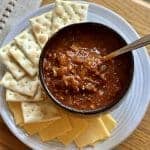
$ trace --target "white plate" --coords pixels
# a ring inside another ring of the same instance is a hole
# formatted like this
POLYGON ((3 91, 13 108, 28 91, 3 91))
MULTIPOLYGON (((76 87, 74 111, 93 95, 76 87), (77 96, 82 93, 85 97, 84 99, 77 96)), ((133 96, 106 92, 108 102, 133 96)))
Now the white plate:
MULTIPOLYGON (((116 119, 118 123, 117 128, 113 132, 111 137, 105 141, 100 143, 100 142, 96 144, 94 148, 86 148, 84 149, 101 150, 99 149, 105 150, 110 149, 120 143, 130 135, 140 122, 143 117, 146 110, 148 106, 150 98, 150 91, 149 93, 150 85, 150 65, 148 55, 144 48, 142 48, 135 52, 134 53, 134 60, 135 64, 133 81, 131 87, 129 91, 125 97, 123 102, 117 109, 112 112, 112 114, 116 119)), ((123 19, 115 13, 101 6, 94 4, 90 3, 88 14, 88 21, 99 22, 109 26, 114 29, 129 43, 135 40, 139 37, 135 30, 123 19)), ((12 116, 9 111, 4 99, 3 98, 2 93, 4 93, 2 87, 0 90, 1 95, 0 98, 0 112, 2 117, 7 125, 13 133, 19 139, 24 143, 30 147, 34 149, 47 150, 45 149, 56 150, 72 150, 77 149, 73 143, 67 147, 65 147, 59 143, 55 142, 51 142, 43 143, 35 136, 29 136, 19 128, 15 124, 12 116)), ((12 30, 8 35, 5 40, 3 44, 7 43, 11 40, 19 33, 29 25, 29 18, 34 16, 39 15, 52 9, 53 5, 50 5, 40 8, 31 14, 27 16, 16 26, 12 30)), ((4 69, 1 65, 0 77, 2 77, 3 71, 4 69)))

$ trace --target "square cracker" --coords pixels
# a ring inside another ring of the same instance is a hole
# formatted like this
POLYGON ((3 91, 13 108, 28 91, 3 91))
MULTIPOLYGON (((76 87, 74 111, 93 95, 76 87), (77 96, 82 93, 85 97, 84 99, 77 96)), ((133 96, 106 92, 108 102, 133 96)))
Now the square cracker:
POLYGON ((52 14, 52 31, 54 32, 63 27, 66 25, 67 25, 75 23, 82 22, 86 20, 88 8, 88 4, 86 3, 82 3, 70 1, 57 0, 55 4, 55 7, 52 14))
POLYGON ((22 102, 21 106, 22 108, 23 115, 24 121, 25 123, 38 122, 43 122, 47 121, 60 119, 60 115, 58 110, 53 104, 49 102, 44 101, 42 102, 35 102, 37 103, 29 102, 22 102))
POLYGON ((6 72, 0 82, 0 84, 4 86, 4 87, 9 89, 15 92, 17 92, 24 95, 30 96, 34 96, 35 93, 37 89, 39 82, 37 78, 33 78, 25 77, 18 81, 16 81, 13 77, 11 73, 7 72, 6 72))
POLYGON ((6 66, 16 79, 21 79, 25 74, 24 70, 10 57, 9 50, 14 45, 14 41, 10 43, 0 49, 0 57, 3 64, 4 62, 5 67, 6 66))
POLYGON ((20 94, 20 93, 15 92, 8 89, 6 89, 6 101, 15 102, 20 102, 29 101, 27 102, 33 101, 31 102, 36 101, 40 101, 44 100, 44 98, 41 87, 39 86, 36 93, 34 97, 32 97, 20 94))
POLYGON ((35 17, 31 19, 30 20, 33 32, 35 36, 37 41, 41 47, 42 48, 44 47, 48 39, 52 34, 51 21, 52 17, 52 13, 51 11, 46 13, 45 13, 39 16, 35 17))
POLYGON ((24 54, 19 48, 16 44, 12 46, 9 50, 10 55, 14 58, 17 63, 31 76, 34 76, 37 72, 37 68, 31 63, 32 62, 28 60, 28 59, 24 54))
POLYGON ((19 34, 15 39, 15 40, 17 44, 20 48, 25 54, 32 63, 36 66, 37 66, 39 62, 39 58, 41 53, 41 48, 34 37, 33 33, 32 33, 31 29, 26 29, 26 30, 19 34))

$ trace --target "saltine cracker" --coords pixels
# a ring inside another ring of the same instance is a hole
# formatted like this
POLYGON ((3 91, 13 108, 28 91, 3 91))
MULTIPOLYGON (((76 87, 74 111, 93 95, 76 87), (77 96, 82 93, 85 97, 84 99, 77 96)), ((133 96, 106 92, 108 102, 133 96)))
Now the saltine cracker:
POLYGON ((52 34, 52 28, 51 24, 52 16, 52 12, 50 11, 48 12, 43 14, 39 16, 35 17, 31 19, 30 20, 33 32, 35 36, 37 41, 41 47, 42 48, 43 48, 48 40, 48 39, 52 34))
POLYGON ((43 102, 35 102, 37 103, 29 102, 23 102, 21 103, 22 111, 23 113, 24 123, 39 122, 43 122, 52 120, 56 120, 60 118, 60 115, 58 110, 54 105, 49 102, 45 102, 45 101, 43 102))
POLYGON ((1 60, 8 69, 13 75, 17 80, 21 79, 25 74, 24 70, 13 60, 9 53, 9 49, 11 49, 11 47, 15 44, 13 40, 12 42, 8 44, 0 49, 0 56, 1 60))
POLYGON ((25 102, 23 101, 31 102, 29 101, 33 102, 40 101, 44 100, 44 96, 43 96, 41 87, 39 86, 36 92, 34 97, 32 97, 20 94, 20 93, 15 92, 8 89, 6 89, 6 101, 13 102, 25 102))
POLYGON ((35 77, 36 78, 25 77, 18 81, 14 79, 11 73, 7 72, 6 72, 0 82, 0 85, 3 85, 4 87, 9 89, 15 92, 17 92, 24 95, 30 96, 34 96, 38 86, 39 82, 37 78, 35 77))
POLYGON ((33 33, 32 33, 31 29, 27 29, 21 33, 16 37, 15 36, 15 40, 17 44, 27 57, 35 66, 38 66, 40 54, 41 54, 41 48, 34 37, 33 33))
POLYGON ((52 14, 52 31, 55 32, 59 29, 65 26, 70 24, 77 23, 81 22, 86 21, 88 8, 88 4, 86 3, 81 3, 70 1, 57 0, 55 4, 55 7, 52 14))
POLYGON ((34 76, 37 72, 37 68, 31 63, 32 62, 28 60, 28 59, 20 49, 17 45, 13 45, 9 50, 10 55, 14 58, 17 63, 31 76, 34 76))

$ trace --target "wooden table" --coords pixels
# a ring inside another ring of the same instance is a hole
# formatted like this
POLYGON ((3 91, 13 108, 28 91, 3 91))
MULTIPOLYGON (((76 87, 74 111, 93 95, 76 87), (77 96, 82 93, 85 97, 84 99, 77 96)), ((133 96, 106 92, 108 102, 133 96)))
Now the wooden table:
MULTIPOLYGON (((132 24, 140 35, 144 35, 150 33, 150 5, 149 5, 145 3, 139 1, 141 0, 133 0, 135 1, 129 0, 93 0, 93 1, 113 10, 122 16, 132 24)), ((138 127, 131 136, 127 139, 121 144, 114 149, 117 150, 150 150, 150 106, 142 121, 138 127)), ((16 137, 12 135, 1 119, 0 120, 0 150, 7 150, 11 149, 16 150, 20 149, 21 150, 28 150, 29 148, 27 147, 19 141, 16 137)), ((51 0, 43 0, 43 5, 53 1, 51 0)), ((148 47, 149 51, 150 53, 150 47, 148 47)))

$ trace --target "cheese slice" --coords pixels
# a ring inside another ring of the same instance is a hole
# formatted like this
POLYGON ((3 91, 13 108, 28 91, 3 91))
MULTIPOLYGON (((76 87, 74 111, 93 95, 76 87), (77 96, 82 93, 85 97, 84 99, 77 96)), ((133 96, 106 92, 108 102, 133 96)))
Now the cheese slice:
POLYGON ((78 147, 82 147, 86 146, 91 145, 97 141, 99 140, 103 140, 109 137, 110 135, 109 131, 108 131, 103 122, 101 118, 88 118, 87 121, 88 121, 88 125, 87 129, 78 136, 75 140, 75 142, 78 147))
POLYGON ((72 128, 73 129, 69 131, 58 137, 58 140, 64 144, 66 145, 72 142, 76 137, 80 135, 80 133, 82 133, 86 129, 88 125, 87 121, 79 116, 75 115, 69 114, 69 118, 72 128))
POLYGON ((38 122, 34 123, 24 124, 23 127, 28 134, 31 135, 35 134, 39 132, 45 128, 46 128, 55 121, 51 120, 51 121, 45 122, 38 122))
POLYGON ((71 130, 72 128, 68 118, 67 114, 63 113, 61 113, 62 117, 61 115, 61 119, 55 121, 46 128, 45 129, 40 131, 39 134, 40 138, 41 136, 42 141, 46 141, 51 140, 62 135, 67 132, 71 130))
POLYGON ((19 125, 23 124, 23 118, 22 114, 21 105, 19 102, 8 102, 8 104, 9 108, 12 113, 14 117, 14 119, 16 124, 19 125))
POLYGON ((106 127, 109 131, 110 133, 112 130, 113 129, 116 127, 117 123, 114 119, 110 114, 105 114, 107 115, 102 115, 101 118, 103 121, 106 127))

